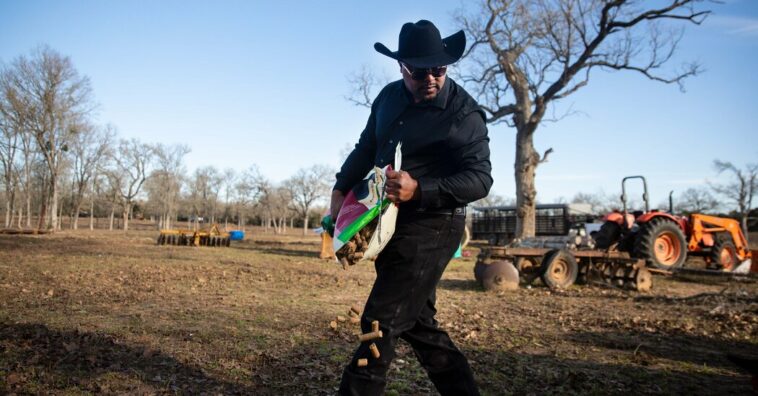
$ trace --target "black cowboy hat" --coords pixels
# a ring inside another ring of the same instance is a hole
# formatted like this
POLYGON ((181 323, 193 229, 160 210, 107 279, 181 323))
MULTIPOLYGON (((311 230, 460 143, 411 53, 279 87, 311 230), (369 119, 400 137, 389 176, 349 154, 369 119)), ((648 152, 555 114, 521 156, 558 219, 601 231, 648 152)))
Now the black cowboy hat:
POLYGON ((378 42, 374 44, 375 50, 382 54, 417 68, 428 68, 449 65, 459 60, 465 50, 466 40, 465 35, 462 30, 442 40, 439 30, 432 22, 425 20, 420 20, 415 23, 407 23, 402 26, 399 36, 398 51, 392 52, 384 45, 378 42))

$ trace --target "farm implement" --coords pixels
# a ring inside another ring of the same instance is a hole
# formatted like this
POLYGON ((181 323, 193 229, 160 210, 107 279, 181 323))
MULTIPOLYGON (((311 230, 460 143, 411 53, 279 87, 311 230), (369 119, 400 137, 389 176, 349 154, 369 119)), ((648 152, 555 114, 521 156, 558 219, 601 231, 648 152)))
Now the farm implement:
POLYGON ((231 237, 229 233, 220 231, 218 225, 214 224, 210 229, 188 230, 190 229, 169 229, 161 230, 157 241, 157 245, 199 246, 226 247, 230 246, 231 237))
POLYGON ((520 283, 528 285, 538 278, 551 289, 564 289, 574 284, 599 284, 631 290, 648 291, 652 286, 651 270, 646 267, 645 260, 631 256, 628 252, 608 250, 599 250, 594 247, 591 238, 585 235, 573 235, 564 237, 539 237, 516 241, 505 247, 491 247, 482 251, 478 258, 474 271, 476 280, 487 289, 499 289, 498 281, 506 281, 508 272, 514 267, 518 270, 520 283))

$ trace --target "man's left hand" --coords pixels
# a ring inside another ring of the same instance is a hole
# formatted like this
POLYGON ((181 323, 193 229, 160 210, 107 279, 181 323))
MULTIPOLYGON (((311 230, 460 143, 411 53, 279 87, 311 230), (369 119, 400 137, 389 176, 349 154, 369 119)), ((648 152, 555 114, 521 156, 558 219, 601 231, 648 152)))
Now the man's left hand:
POLYGON ((387 180, 385 186, 386 197, 394 203, 399 203, 419 198, 418 183, 416 180, 411 177, 409 173, 401 170, 401 171, 388 170, 386 174, 387 180))

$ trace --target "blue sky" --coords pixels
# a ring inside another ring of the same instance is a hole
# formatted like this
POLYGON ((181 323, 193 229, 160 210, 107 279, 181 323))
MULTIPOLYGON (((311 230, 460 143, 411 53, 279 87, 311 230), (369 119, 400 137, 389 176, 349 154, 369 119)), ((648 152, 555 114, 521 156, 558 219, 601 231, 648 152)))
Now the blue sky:
MULTIPOLYGON (((186 161, 189 169, 210 165, 241 170, 255 163, 271 180, 282 181, 304 167, 321 162, 337 169, 344 146, 355 143, 369 113, 344 99, 350 90, 346 76, 365 65, 394 79, 400 78, 394 62, 372 50, 377 40, 396 50, 398 29, 404 22, 430 18, 446 36, 457 30, 451 13, 463 4, 457 0, 417 1, 232 1, 210 2, 176 1, 0 1, 0 60, 7 62, 43 43, 70 57, 80 73, 90 76, 98 104, 97 121, 115 125, 121 137, 135 137, 148 142, 183 143, 192 147, 186 161)), ((739 166, 758 161, 758 108, 754 93, 758 86, 758 0, 732 0, 713 6, 714 14, 703 26, 688 28, 675 64, 696 59, 707 71, 685 82, 686 94, 674 86, 651 82, 635 74, 595 72, 588 86, 561 103, 581 113, 540 128, 534 139, 538 150, 555 149, 549 160, 537 172, 538 199, 544 203, 582 191, 618 194, 623 175, 646 174, 654 203, 664 200, 670 190, 680 191, 718 179, 711 166, 714 159, 729 160, 739 166)), ((494 183, 493 191, 508 198, 514 194, 513 172, 515 131, 504 125, 490 126, 494 183)))

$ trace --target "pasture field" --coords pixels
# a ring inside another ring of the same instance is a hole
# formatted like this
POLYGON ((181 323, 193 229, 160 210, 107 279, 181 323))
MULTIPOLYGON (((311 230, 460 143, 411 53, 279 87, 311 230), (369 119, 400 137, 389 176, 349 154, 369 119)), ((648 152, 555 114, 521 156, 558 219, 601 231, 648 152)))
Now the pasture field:
MULTIPOLYGON (((346 316, 350 305, 364 302, 374 279, 373 265, 364 263, 344 271, 334 263, 318 259, 318 236, 264 234, 255 230, 229 248, 156 246, 156 231, 86 231, 34 236, 0 235, 0 394, 236 394, 307 395, 334 394, 343 368, 357 345, 354 325, 336 320, 346 316)), ((469 358, 483 394, 701 394, 751 394, 749 377, 726 359, 726 352, 758 357, 758 282, 754 280, 655 278, 652 292, 645 294, 598 287, 575 286, 564 292, 552 292, 538 285, 512 292, 490 293, 481 291, 472 279, 476 248, 471 256, 452 261, 438 288, 438 319, 469 358)), ((419 395, 436 394, 407 344, 401 343, 389 375, 388 395, 419 395)))

